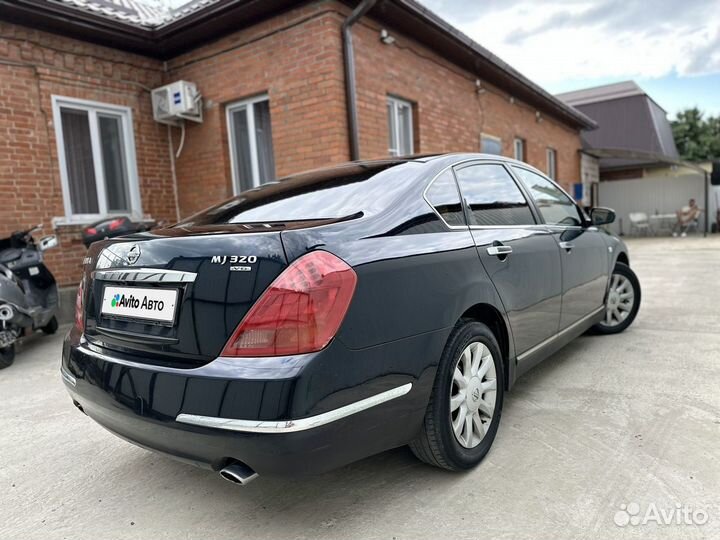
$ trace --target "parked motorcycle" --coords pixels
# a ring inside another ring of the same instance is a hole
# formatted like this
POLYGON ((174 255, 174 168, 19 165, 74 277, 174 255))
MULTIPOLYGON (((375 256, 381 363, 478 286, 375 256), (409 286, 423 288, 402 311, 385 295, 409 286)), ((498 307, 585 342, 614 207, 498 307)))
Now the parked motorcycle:
POLYGON ((36 243, 32 234, 41 229, 41 224, 28 230, 15 232, 8 238, 0 239, 0 369, 10 366, 14 362, 15 350, 15 343, 23 334, 26 328, 38 329, 47 334, 54 334, 59 326, 55 315, 58 305, 58 293, 55 278, 43 263, 43 252, 59 245, 55 235, 46 236, 36 243))

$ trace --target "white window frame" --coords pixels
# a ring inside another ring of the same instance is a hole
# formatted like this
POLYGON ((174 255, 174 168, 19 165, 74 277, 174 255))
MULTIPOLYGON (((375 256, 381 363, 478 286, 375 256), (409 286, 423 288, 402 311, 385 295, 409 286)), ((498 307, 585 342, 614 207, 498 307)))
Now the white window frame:
POLYGON ((134 219, 143 219, 143 214, 139 186, 133 125, 132 110, 128 107, 55 95, 51 96, 58 158, 63 196, 65 216, 64 223, 87 223, 110 216, 130 214, 134 219), (61 112, 63 107, 87 112, 89 124, 99 212, 90 214, 73 213, 72 208, 69 176, 67 169, 61 112), (126 210, 108 210, 97 116, 99 112, 121 117, 130 209, 126 210))
MULTIPOLYGON (((407 100, 389 95, 387 97, 387 104, 390 105, 391 122, 395 124, 395 136, 391 146, 388 150, 389 155, 394 157, 404 155, 410 155, 414 154, 414 129, 413 104, 407 100), (400 128, 401 125, 399 111, 403 107, 408 109, 409 113, 409 122, 410 126, 409 141, 409 154, 400 154, 401 143, 400 128)), ((389 141, 391 134, 388 134, 389 141)))
POLYGON ((513 149, 514 159, 525 162, 525 156, 526 148, 524 139, 519 137, 515 137, 513 141, 513 149))
POLYGON ((499 144, 500 148, 500 154, 487 154, 490 155, 502 155, 502 138, 497 136, 485 133, 481 133, 480 138, 480 152, 483 153, 483 140, 486 139, 495 141, 499 144))
POLYGON ((557 152, 554 148, 548 147, 546 150, 547 172, 547 176, 551 179, 555 181, 557 180, 557 152))
POLYGON ((252 176, 251 180, 253 189, 261 185, 260 180, 255 123, 255 116, 254 105, 261 102, 269 101, 269 95, 266 93, 249 98, 237 101, 226 105, 226 121, 228 133, 228 140, 231 164, 231 170, 234 195, 240 194, 241 190, 237 159, 235 152, 235 134, 233 129, 232 114, 245 109, 247 116, 248 134, 250 149, 251 171, 252 176))

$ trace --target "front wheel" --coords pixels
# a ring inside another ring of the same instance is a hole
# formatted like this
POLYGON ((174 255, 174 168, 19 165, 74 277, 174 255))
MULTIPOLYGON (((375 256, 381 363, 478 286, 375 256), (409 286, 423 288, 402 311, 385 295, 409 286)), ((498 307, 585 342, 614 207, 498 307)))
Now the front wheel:
POLYGON ((504 385, 502 356, 496 338, 487 326, 479 322, 462 320, 454 329, 443 352, 421 432, 417 438, 410 443, 410 448, 419 459, 431 465, 454 471, 468 469, 479 463, 489 450, 494 440, 499 424, 503 398, 504 385))
POLYGON ((641 290, 639 282, 634 272, 626 265, 622 263, 617 263, 612 274, 606 302, 605 318, 593 327, 594 332, 601 334, 615 334, 623 331, 633 322, 639 310, 641 298, 641 290))
POLYGON ((6 368, 13 364, 15 356, 15 346, 16 345, 12 344, 7 347, 0 349, 0 369, 6 368))

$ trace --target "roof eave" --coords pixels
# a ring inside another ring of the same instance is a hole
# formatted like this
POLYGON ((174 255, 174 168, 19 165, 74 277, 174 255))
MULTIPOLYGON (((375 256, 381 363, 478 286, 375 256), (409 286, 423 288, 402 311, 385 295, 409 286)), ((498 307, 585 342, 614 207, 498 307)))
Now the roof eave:
MULTIPOLYGON (((0 18, 76 38, 80 31, 84 40, 161 60, 167 60, 232 31, 250 25, 301 3, 299 0, 222 0, 155 28, 132 24, 58 3, 44 0, 0 0, 0 18)), ((575 128, 588 130, 597 128, 597 124, 587 116, 556 98, 518 72, 509 65, 414 0, 393 0, 380 3, 370 14, 380 17, 399 30, 405 30, 416 39, 427 44, 454 63, 544 112, 575 128)), ((356 0, 343 0, 346 4, 355 5, 356 0)))
POLYGON ((159 44, 159 58, 167 60, 189 51, 195 47, 213 40, 221 36, 286 11, 299 4, 298 0, 221 0, 217 2, 156 28, 153 32, 159 44))
POLYGON ((77 38, 80 31, 83 40, 151 57, 157 57, 157 45, 150 30, 144 27, 97 14, 84 11, 64 4, 48 2, 44 0, 0 0, 0 19, 23 25, 77 38))

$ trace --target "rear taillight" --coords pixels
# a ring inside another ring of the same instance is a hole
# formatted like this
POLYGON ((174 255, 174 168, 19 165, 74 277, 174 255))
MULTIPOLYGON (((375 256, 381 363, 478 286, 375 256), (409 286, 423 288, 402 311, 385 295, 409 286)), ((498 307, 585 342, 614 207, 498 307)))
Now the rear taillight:
POLYGON ((110 222, 108 228, 112 231, 113 231, 121 227, 125 222, 125 218, 117 218, 110 222))
POLYGON ((84 329, 84 299, 83 301, 84 293, 84 288, 85 278, 83 277, 78 287, 76 298, 75 309, 75 327, 82 332, 84 329))
POLYGON ((325 251, 315 251, 296 260, 271 284, 245 316, 225 346, 222 355, 231 357, 272 356, 307 353, 320 350, 328 344, 337 332, 350 304, 358 279, 352 268, 339 258, 325 251))

